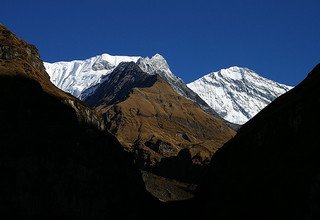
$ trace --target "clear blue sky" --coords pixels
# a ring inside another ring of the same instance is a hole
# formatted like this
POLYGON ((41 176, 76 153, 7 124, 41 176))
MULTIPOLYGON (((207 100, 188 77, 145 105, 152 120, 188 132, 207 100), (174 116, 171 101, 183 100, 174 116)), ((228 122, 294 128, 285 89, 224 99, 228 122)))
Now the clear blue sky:
POLYGON ((64 60, 82 59, 103 53, 109 53, 115 55, 132 55, 151 56, 158 52, 166 58, 174 73, 182 78, 187 82, 194 80, 207 73, 235 65, 249 67, 266 77, 286 84, 295 85, 303 79, 309 70, 320 61, 320 0, 288 0, 284 1, 268 0, 261 1, 245 0, 197 0, 193 1, 155 0, 138 0, 132 1, 116 0, 108 1, 88 0, 84 1, 56 0, 46 1, 8 0, 1 3, 0 21, 18 35, 38 47, 43 60, 50 62, 64 60))

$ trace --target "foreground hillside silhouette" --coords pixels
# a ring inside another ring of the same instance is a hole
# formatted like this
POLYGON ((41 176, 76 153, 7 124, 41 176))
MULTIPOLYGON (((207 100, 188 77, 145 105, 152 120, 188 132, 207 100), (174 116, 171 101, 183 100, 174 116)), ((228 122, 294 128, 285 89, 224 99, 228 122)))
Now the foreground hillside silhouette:
POLYGON ((220 149, 213 157, 207 175, 203 180, 198 196, 201 201, 201 209, 205 219, 320 219, 320 159, 320 143, 318 139, 320 119, 319 115, 320 101, 319 97, 320 89, 320 63, 311 72, 304 81, 287 93, 277 99, 241 128, 237 135, 220 149))
POLYGON ((103 130, 103 125, 97 115, 77 100, 61 91, 52 85, 40 59, 35 47, 18 38, 4 27, 0 25, 0 132, 1 136, 0 159, 1 180, 0 185, 0 219, 102 219, 109 218, 113 219, 126 218, 140 219, 143 215, 143 210, 154 201, 145 190, 143 181, 140 174, 132 162, 132 158, 122 150, 121 146, 114 136, 103 130))

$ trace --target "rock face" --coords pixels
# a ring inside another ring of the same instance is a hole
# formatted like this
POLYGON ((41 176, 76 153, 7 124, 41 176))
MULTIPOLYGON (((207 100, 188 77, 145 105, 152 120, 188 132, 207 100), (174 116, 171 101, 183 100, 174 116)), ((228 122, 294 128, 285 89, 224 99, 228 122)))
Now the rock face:
POLYGON ((104 83, 100 84, 92 95, 87 97, 84 101, 89 105, 93 107, 103 106, 105 107, 125 100, 133 89, 137 87, 150 87, 156 82, 157 78, 155 75, 151 75, 147 74, 140 69, 134 62, 128 63, 123 62, 109 75, 104 79, 104 83))
POLYGON ((241 125, 245 123, 275 99, 292 88, 292 87, 284 85, 262 77, 253 71, 247 68, 237 67, 230 67, 230 68, 211 73, 187 85, 202 98, 215 111, 224 119, 230 122, 241 125))
POLYGON ((44 70, 41 60, 35 47, 18 38, 0 24, 0 135, 1 139, 0 160, 1 179, 0 184, 0 213, 1 219, 117 219, 122 218, 129 219, 139 219, 144 218, 144 212, 154 201, 146 192, 143 181, 139 172, 135 167, 130 156, 122 150, 121 146, 114 136, 103 130, 99 117, 92 111, 86 107, 82 103, 53 86, 44 70))
POLYGON ((151 75, 143 71, 135 62, 130 63, 121 63, 108 77, 104 82, 99 85, 94 94, 88 97, 84 101, 91 106, 96 108, 104 117, 108 130, 117 137, 120 142, 128 151, 133 152, 136 157, 136 162, 140 167, 162 175, 183 180, 194 181, 196 176, 200 176, 201 172, 187 172, 189 166, 202 166, 208 164, 213 153, 228 140, 234 136, 235 132, 231 129, 220 119, 206 113, 195 103, 181 96, 175 92, 169 84, 158 75, 151 75), (186 165, 179 168, 164 162, 164 158, 176 158, 183 149, 190 155, 184 162, 186 165))
POLYGON ((199 193, 200 206, 205 219, 320 219, 320 190, 319 185, 320 169, 318 131, 320 120, 318 110, 320 106, 319 94, 320 90, 320 65, 317 65, 303 82, 287 93, 277 99, 241 128, 237 135, 220 149, 213 157, 208 173, 201 186, 199 193))

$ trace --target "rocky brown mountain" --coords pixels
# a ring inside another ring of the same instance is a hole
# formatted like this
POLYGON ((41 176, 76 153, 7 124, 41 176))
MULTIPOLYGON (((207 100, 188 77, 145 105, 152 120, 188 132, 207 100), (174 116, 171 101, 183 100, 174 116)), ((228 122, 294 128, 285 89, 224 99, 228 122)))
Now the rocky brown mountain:
POLYGON ((104 126, 99 116, 76 99, 53 86, 46 73, 39 55, 35 47, 18 38, 4 26, 0 25, 0 168, 1 172, 0 191, 0 219, 7 219, 139 219, 143 218, 151 205, 157 203, 146 191, 139 171, 135 167, 129 154, 123 151, 122 147, 115 137, 104 130, 104 126))
POLYGON ((226 144, 214 155, 208 172, 199 190, 198 202, 203 219, 320 219, 320 178, 320 145, 318 139, 318 129, 320 122, 319 114, 320 102, 320 63, 311 72, 304 81, 287 93, 278 98, 242 127, 235 137, 226 144))
POLYGON ((164 80, 158 75, 151 75, 141 70, 135 62, 129 63, 122 63, 99 85, 94 94, 88 97, 84 101, 91 106, 96 108, 104 117, 108 130, 117 137, 120 142, 127 150, 134 153, 138 165, 142 168, 167 177, 175 179, 179 179, 190 182, 194 181, 201 176, 201 170, 197 168, 209 163, 211 157, 217 149, 234 136, 235 132, 226 125, 224 121, 205 112, 195 103, 181 96, 164 80), (181 166, 174 166, 171 161, 180 161, 181 166))

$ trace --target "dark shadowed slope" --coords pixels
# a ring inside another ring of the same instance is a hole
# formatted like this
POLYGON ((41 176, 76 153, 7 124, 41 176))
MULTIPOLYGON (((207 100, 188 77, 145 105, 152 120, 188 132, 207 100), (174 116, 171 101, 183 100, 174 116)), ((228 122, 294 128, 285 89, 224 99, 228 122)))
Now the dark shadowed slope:
POLYGON ((205 219, 320 219, 320 154, 319 129, 320 119, 319 115, 320 101, 320 65, 317 65, 304 81, 286 94, 277 99, 241 128, 238 134, 218 151, 214 156, 210 165, 210 169, 201 186, 199 196, 201 210, 205 219))
POLYGON ((0 25, 0 169, 1 173, 0 190, 0 219, 118 219, 122 218, 131 219, 140 219, 144 217, 144 212, 154 202, 146 191, 140 174, 133 165, 131 157, 126 154, 114 136, 104 131, 98 116, 74 98, 62 92, 51 84, 35 48, 18 38, 4 27, 0 25))

